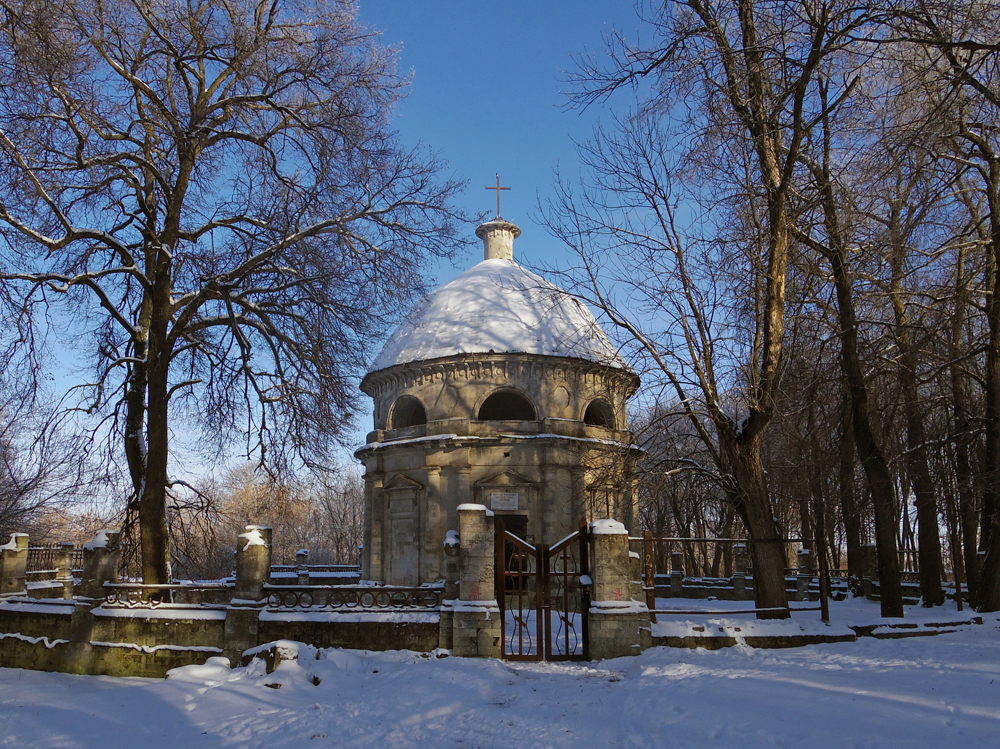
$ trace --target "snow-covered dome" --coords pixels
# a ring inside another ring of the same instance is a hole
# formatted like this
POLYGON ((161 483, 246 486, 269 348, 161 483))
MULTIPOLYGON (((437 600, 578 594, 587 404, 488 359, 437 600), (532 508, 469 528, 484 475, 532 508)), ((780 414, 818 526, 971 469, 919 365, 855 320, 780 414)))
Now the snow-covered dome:
POLYGON ((486 259, 424 297, 391 337, 371 367, 372 373, 400 364, 470 353, 523 353, 584 359, 623 369, 629 368, 586 306, 568 293, 513 261, 512 242, 520 233, 519 228, 502 219, 479 225, 476 235, 484 240, 486 259))

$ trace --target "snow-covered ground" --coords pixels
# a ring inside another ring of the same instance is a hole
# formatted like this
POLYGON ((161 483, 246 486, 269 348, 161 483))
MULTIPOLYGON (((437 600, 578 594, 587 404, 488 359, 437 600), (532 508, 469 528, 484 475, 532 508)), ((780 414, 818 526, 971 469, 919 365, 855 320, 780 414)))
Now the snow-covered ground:
MULTIPOLYGON (((953 634, 898 640, 863 638, 856 642, 783 650, 756 650, 743 646, 716 651, 655 648, 638 657, 588 664, 507 663, 401 652, 321 651, 319 660, 305 647, 298 662, 285 662, 270 676, 259 661, 247 668, 230 670, 217 661, 173 671, 166 680, 81 677, 0 668, 0 747, 201 747, 205 746, 494 747, 961 747, 1000 747, 1000 626, 996 615, 988 615, 983 625, 966 625, 953 634)), ((834 603, 833 620, 877 623, 877 606, 864 602, 834 603)), ((907 609, 907 620, 945 621, 962 617, 951 604, 944 610, 907 609)))

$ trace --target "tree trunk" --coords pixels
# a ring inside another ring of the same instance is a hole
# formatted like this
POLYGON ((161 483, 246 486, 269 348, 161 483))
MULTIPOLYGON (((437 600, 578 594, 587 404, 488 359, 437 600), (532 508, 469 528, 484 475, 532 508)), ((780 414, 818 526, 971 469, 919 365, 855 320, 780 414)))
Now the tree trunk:
POLYGON ((857 350, 857 324, 853 301, 852 285, 842 252, 833 247, 828 257, 833 268, 841 327, 842 366, 850 394, 855 445, 863 466, 873 501, 882 617, 903 617, 903 605, 896 537, 893 482, 887 464, 870 425, 867 391, 857 350))
POLYGON ((965 265, 966 248, 962 246, 958 251, 956 262, 956 289, 950 346, 950 372, 953 409, 953 430, 952 441, 955 446, 956 479, 958 484, 958 500, 965 574, 970 600, 976 600, 978 585, 978 524, 976 494, 971 457, 971 426, 966 403, 967 394, 964 379, 965 375, 961 365, 963 336, 968 298, 965 265))
POLYGON ((979 583, 975 609, 981 612, 1000 611, 1000 300, 997 293, 997 275, 1000 263, 1000 160, 990 152, 990 177, 987 187, 987 195, 990 214, 990 234, 986 304, 986 316, 989 328, 985 374, 985 414, 986 460, 984 480, 982 533, 986 554, 979 572, 979 583))
POLYGON ((761 460, 760 438, 754 440, 724 439, 722 445, 728 457, 737 489, 736 510, 746 526, 750 540, 749 544, 752 560, 755 601, 757 609, 775 609, 758 612, 758 619, 782 619, 790 617, 785 578, 785 557, 783 541, 774 518, 767 489, 766 477, 761 460))
POLYGON ((142 551, 142 568, 143 582, 147 584, 168 584, 171 578, 170 565, 169 536, 166 511, 168 476, 168 401, 170 354, 168 338, 168 328, 170 316, 170 259, 161 259, 156 269, 149 336, 146 474, 140 504, 139 522, 142 551))
POLYGON ((927 607, 944 604, 944 593, 940 582, 943 573, 936 497, 928 463, 925 432, 917 380, 917 355, 909 333, 910 325, 902 289, 903 264, 905 249, 901 238, 899 206, 894 203, 890 219, 890 232, 893 237, 894 246, 890 259, 892 273, 890 295, 895 321, 894 338, 901 355, 898 373, 906 424, 906 468, 916 505, 919 543, 919 571, 923 605, 927 607))
POLYGON ((852 411, 849 392, 845 381, 843 391, 840 449, 839 485, 841 509, 845 530, 845 537, 847 549, 847 561, 848 581, 852 591, 856 593, 861 590, 864 562, 862 548, 862 522, 860 508, 856 493, 855 480, 855 449, 852 411))

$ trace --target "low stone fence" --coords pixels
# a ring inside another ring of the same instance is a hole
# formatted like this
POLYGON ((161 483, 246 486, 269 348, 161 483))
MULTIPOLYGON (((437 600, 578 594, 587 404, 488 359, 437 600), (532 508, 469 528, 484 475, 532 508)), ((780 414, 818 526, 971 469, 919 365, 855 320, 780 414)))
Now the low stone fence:
MULTIPOLYGON (((271 528, 251 525, 237 538, 235 578, 224 581, 151 585, 118 580, 120 534, 106 529, 83 548, 81 577, 73 578, 68 548, 57 550, 50 588, 30 583, 26 568, 28 536, 16 533, 0 552, 0 666, 84 674, 162 676, 171 668, 205 661, 213 655, 223 655, 238 665, 246 652, 276 640, 296 640, 316 646, 382 650, 402 649, 426 651, 447 647, 457 655, 492 657, 502 656, 500 608, 496 599, 496 544, 493 516, 483 505, 462 505, 459 509, 460 528, 449 535, 450 551, 459 563, 448 565, 449 579, 413 588, 358 582, 356 568, 309 569, 306 554, 300 554, 294 569, 274 569, 271 564, 271 528)), ((594 659, 636 653, 651 643, 648 610, 643 602, 639 567, 629 552, 627 530, 613 520, 593 522, 582 538, 589 544, 590 574, 578 574, 572 583, 588 589, 589 653, 594 659)))
POLYGON ((0 550, 0 666, 86 674, 162 676, 173 667, 204 662, 209 656, 226 654, 237 663, 244 651, 276 639, 296 639, 322 647, 431 650, 438 646, 443 586, 408 588, 357 585, 360 570, 355 566, 309 565, 307 551, 300 552, 295 567, 271 567, 270 529, 252 525, 238 538, 235 578, 225 581, 156 585, 118 581, 119 533, 104 530, 82 550, 82 568, 79 579, 72 576, 70 547, 57 548, 50 562, 55 569, 27 572, 28 536, 16 533, 0 550))

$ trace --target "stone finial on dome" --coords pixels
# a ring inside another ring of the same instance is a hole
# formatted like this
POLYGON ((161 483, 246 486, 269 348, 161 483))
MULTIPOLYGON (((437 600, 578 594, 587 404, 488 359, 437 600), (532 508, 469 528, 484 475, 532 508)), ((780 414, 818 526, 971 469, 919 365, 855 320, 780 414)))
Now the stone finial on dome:
POLYGON ((476 235, 483 240, 485 260, 495 259, 514 260, 513 249, 513 242, 521 233, 521 229, 512 223, 499 218, 479 225, 476 230, 476 235))

